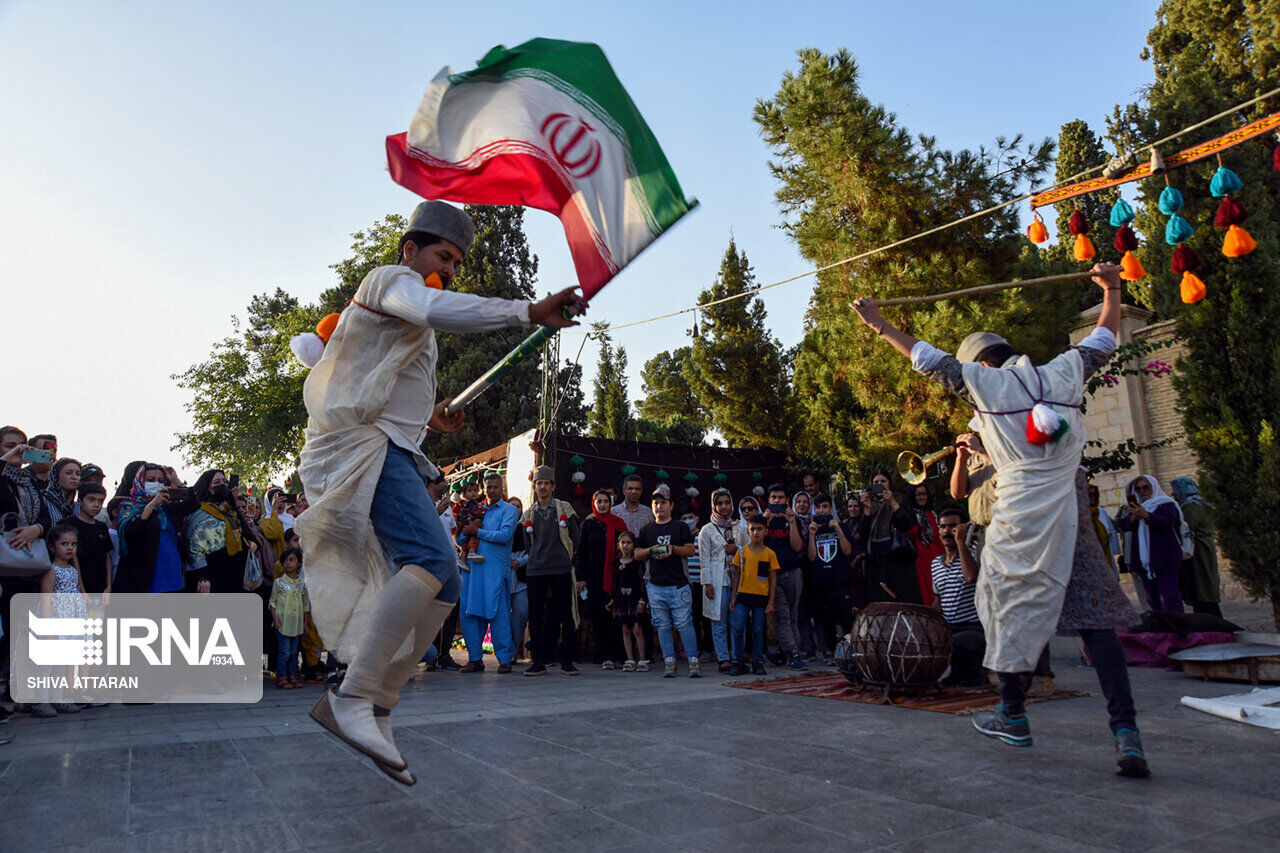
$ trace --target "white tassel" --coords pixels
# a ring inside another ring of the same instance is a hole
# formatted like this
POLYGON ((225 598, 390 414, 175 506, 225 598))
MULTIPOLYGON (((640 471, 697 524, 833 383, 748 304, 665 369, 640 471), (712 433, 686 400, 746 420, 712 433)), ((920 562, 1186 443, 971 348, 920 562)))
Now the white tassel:
POLYGON ((1162 173, 1166 171, 1166 167, 1162 158, 1158 151, 1153 147, 1151 150, 1150 169, 1150 173, 1154 175, 1162 173))
POLYGON ((699 496, 699 492, 696 487, 690 486, 685 491, 686 495, 691 498, 695 498, 699 496))
POLYGON ((290 347, 295 356, 302 365, 309 369, 313 368, 319 361, 323 355, 325 343, 314 331, 293 336, 290 340, 290 347))
POLYGON ((574 484, 579 484, 585 481, 586 477, 585 472, 577 471, 572 475, 571 479, 574 484))
POLYGON ((1064 419, 1060 414, 1050 407, 1042 403, 1038 403, 1033 408, 1031 413, 1036 429, 1048 436, 1053 436, 1060 428, 1064 419))

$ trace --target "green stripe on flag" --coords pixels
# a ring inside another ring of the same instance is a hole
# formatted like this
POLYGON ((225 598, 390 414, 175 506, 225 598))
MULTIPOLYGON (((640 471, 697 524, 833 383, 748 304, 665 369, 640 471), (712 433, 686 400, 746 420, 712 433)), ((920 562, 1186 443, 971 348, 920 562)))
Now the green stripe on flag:
POLYGON ((518 77, 533 77, 553 86, 581 104, 622 138, 630 153, 637 181, 644 196, 644 208, 656 218, 655 235, 666 229, 691 209, 691 203, 685 199, 678 180, 652 132, 611 68, 602 50, 595 44, 536 38, 511 49, 498 46, 489 51, 474 70, 452 75, 449 81, 455 85, 468 82, 497 82, 518 77))

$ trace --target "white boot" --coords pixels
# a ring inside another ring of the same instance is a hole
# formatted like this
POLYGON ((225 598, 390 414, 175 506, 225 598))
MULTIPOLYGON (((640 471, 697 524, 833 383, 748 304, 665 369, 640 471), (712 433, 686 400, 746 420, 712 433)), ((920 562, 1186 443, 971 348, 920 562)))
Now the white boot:
MULTIPOLYGON (((375 759, 375 763, 379 769, 398 782, 410 787, 416 783, 416 778, 413 773, 406 768, 402 770, 397 770, 390 766, 375 759)), ((375 715, 374 720, 383 736, 394 748, 395 746, 389 714, 380 716, 375 715)))
POLYGON ((407 767, 407 763, 401 754, 382 732, 373 713, 373 701, 359 697, 344 697, 330 690, 325 692, 310 712, 311 717, 329 731, 374 760, 396 771, 404 771, 407 767))

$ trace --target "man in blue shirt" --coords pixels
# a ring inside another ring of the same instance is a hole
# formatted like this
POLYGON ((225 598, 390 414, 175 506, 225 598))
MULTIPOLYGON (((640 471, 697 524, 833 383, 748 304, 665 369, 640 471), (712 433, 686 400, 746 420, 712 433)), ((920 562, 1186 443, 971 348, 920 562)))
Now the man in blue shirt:
POLYGON ((479 541, 477 552, 484 560, 468 561, 460 601, 459 623, 467 646, 469 661, 459 670, 464 673, 484 671, 482 644, 486 627, 490 627, 499 673, 511 673, 515 652, 510 621, 510 596, 508 578, 512 547, 518 517, 515 508, 505 500, 502 474, 491 472, 485 476, 484 485, 488 507, 482 519, 471 521, 463 532, 477 537, 479 541))

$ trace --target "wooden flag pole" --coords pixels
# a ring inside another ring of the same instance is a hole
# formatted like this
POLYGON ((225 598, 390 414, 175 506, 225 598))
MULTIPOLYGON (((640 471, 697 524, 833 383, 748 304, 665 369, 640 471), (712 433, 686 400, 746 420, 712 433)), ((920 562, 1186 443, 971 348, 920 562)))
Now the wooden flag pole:
POLYGON ((882 307, 886 306, 924 304, 983 294, 1011 288, 1025 287, 1043 284, 1079 280, 1089 278, 1095 274, 1091 271, 1082 271, 1024 280, 987 284, 948 292, 912 297, 897 297, 875 301, 878 306, 882 307))

